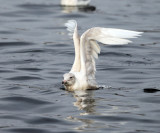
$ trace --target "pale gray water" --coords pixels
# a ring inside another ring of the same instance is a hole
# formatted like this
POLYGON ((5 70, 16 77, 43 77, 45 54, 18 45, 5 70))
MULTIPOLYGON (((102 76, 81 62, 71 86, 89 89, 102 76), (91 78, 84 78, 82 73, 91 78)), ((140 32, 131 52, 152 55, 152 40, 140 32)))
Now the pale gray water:
POLYGON ((0 82, 1 91, 0 94, 0 133, 76 133, 80 132, 103 133, 160 133, 160 65, 160 15, 160 0, 136 0, 132 1, 128 0, 92 0, 90 8, 81 9, 63 8, 59 6, 59 0, 0 0, 0 82), (94 91, 71 93, 60 89, 61 85, 62 75, 70 70, 73 61, 74 53, 73 43, 68 34, 63 24, 69 19, 77 19, 80 33, 82 33, 87 29, 95 26, 119 28, 142 31, 144 32, 143 36, 133 40, 133 43, 125 46, 101 46, 102 51, 97 62, 97 72, 96 77, 99 84, 107 87, 106 88, 94 91))

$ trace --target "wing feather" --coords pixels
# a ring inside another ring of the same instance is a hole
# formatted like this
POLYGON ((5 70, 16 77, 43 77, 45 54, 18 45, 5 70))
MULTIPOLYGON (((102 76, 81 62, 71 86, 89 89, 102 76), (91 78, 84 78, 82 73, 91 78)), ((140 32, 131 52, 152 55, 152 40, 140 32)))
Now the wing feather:
POLYGON ((80 45, 81 63, 81 72, 86 75, 88 81, 90 85, 94 85, 96 83, 95 80, 95 75, 96 69, 95 62, 95 58, 97 59, 101 49, 100 50, 100 46, 97 43, 97 41, 108 45, 122 45, 127 44, 133 42, 125 38, 135 38, 141 35, 143 33, 141 32, 133 31, 118 29, 104 28, 96 27, 88 30, 84 33, 82 35, 80 39, 80 45))
POLYGON ((96 51, 92 50, 92 53, 91 53, 94 58, 98 59, 98 53, 96 51))
POLYGON ((90 40, 91 46, 94 51, 99 54, 100 54, 100 50, 101 50, 99 45, 98 45, 96 41, 92 40, 90 40))
POLYGON ((77 22, 74 20, 68 20, 67 23, 63 24, 66 26, 68 31, 69 31, 69 35, 73 36, 74 33, 77 29, 77 22))
POLYGON ((140 32, 128 30, 121 29, 107 28, 101 28, 101 33, 105 35, 106 36, 110 36, 118 38, 138 38, 136 37, 141 36, 139 35, 143 33, 144 32, 140 32))
POLYGON ((97 36, 95 39, 99 42, 104 43, 102 44, 115 45, 122 45, 127 44, 132 42, 132 41, 125 39, 118 38, 114 37, 101 37, 97 36))
POLYGON ((65 27, 66 25, 68 32, 69 30, 69 35, 71 35, 73 39, 74 43, 75 51, 75 57, 73 65, 71 69, 71 72, 79 72, 81 68, 80 53, 80 38, 78 34, 77 23, 75 20, 69 20, 66 24, 65 22, 65 27))

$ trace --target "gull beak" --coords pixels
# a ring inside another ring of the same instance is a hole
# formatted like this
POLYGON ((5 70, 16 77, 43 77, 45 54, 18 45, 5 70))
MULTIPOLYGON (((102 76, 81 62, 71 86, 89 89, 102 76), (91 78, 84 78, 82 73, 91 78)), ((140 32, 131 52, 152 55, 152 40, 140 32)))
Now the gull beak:
POLYGON ((64 80, 63 79, 62 84, 66 84, 67 82, 68 81, 64 80))

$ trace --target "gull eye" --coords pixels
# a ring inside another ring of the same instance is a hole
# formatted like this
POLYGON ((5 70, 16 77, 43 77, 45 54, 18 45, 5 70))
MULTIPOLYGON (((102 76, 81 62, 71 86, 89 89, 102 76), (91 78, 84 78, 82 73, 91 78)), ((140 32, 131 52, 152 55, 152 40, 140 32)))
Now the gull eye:
POLYGON ((73 77, 70 77, 71 80, 73 77))

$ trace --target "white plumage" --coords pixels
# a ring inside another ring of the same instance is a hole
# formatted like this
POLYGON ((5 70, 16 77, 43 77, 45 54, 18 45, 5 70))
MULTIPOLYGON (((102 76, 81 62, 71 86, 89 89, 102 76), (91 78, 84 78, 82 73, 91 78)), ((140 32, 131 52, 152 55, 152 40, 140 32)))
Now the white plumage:
POLYGON ((64 6, 84 6, 88 5, 91 0, 61 0, 61 5, 64 6))
POLYGON ((119 29, 106 28, 96 27, 89 29, 85 32, 79 38, 77 27, 77 22, 74 20, 69 20, 65 25, 70 32, 72 34, 74 43, 75 51, 75 59, 72 67, 70 72, 69 73, 64 75, 64 79, 63 82, 66 89, 70 91, 79 90, 93 89, 97 88, 97 86, 95 78, 96 67, 95 62, 95 57, 97 60, 99 54, 101 50, 100 47, 97 42, 99 42, 108 45, 122 45, 127 44, 132 42, 127 38, 135 38, 141 35, 143 33, 141 32, 127 30, 119 29))

